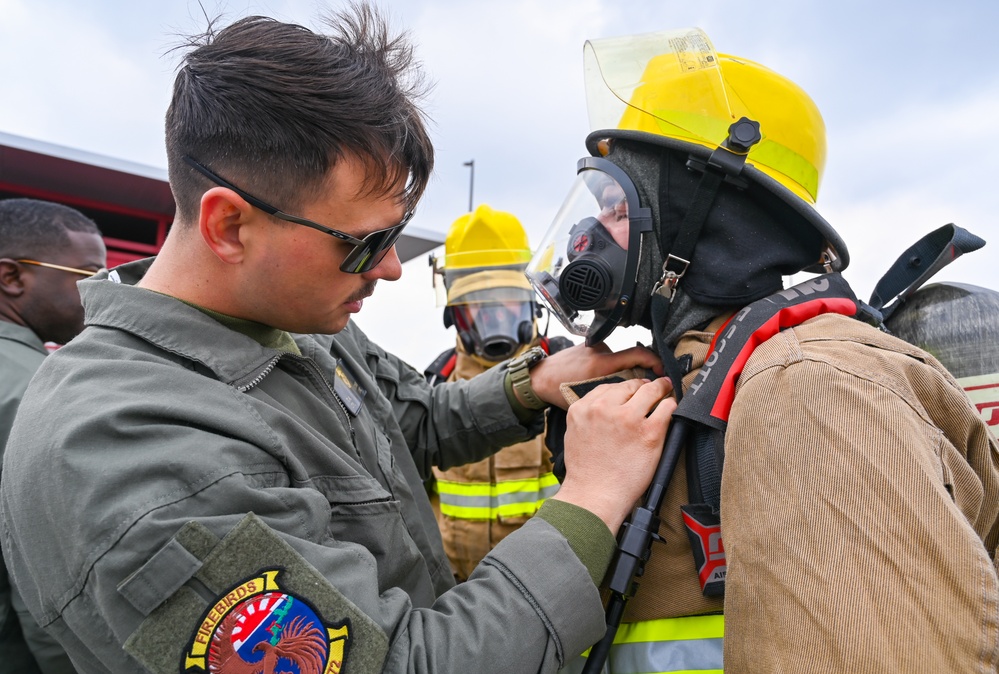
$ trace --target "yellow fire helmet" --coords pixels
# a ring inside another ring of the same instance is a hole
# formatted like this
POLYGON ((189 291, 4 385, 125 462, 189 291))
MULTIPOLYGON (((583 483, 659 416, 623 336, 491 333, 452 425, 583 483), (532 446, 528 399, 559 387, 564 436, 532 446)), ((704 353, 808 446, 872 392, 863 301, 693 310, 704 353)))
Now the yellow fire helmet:
POLYGON ((532 256, 526 232, 518 219, 508 212, 494 210, 483 203, 473 211, 457 218, 451 226, 446 237, 444 258, 431 257, 431 262, 439 306, 500 301, 528 302, 533 300, 533 291, 522 271, 532 256))
POLYGON ((825 126, 818 108, 805 91, 785 77, 753 61, 716 52, 706 34, 697 27, 677 30, 586 41, 584 49, 586 91, 591 130, 586 146, 594 156, 606 156, 614 137, 634 138, 684 150, 700 147, 707 153, 717 148, 727 138, 730 125, 744 117, 759 123, 762 139, 749 149, 744 176, 771 191, 792 206, 825 236, 829 244, 827 259, 834 269, 845 268, 849 260, 845 245, 833 228, 814 210, 826 157, 825 126))
POLYGON ((585 48, 587 79, 599 77, 604 86, 586 86, 592 127, 642 131, 714 148, 727 137, 729 125, 744 116, 760 123, 762 138, 750 151, 746 162, 764 172, 810 203, 815 203, 826 156, 825 129, 820 112, 809 96, 796 84, 768 68, 747 59, 715 53, 706 35, 698 28, 644 35, 588 41, 585 48))

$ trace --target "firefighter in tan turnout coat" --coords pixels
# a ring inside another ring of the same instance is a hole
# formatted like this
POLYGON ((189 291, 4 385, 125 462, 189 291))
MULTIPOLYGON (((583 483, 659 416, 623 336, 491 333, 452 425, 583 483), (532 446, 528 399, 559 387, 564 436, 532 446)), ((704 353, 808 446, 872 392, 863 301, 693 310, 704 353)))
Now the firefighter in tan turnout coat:
MULTIPOLYGON (((530 358, 532 349, 539 348, 547 352, 554 347, 547 338, 538 334, 536 320, 539 308, 522 270, 532 256, 525 231, 516 216, 482 205, 455 220, 447 235, 443 260, 433 259, 435 285, 445 303, 444 326, 457 328, 456 346, 441 353, 425 372, 430 383, 473 378, 509 358, 525 355, 530 358)), ((434 494, 443 541, 456 579, 465 581, 482 558, 507 535, 519 528, 558 487, 543 434, 534 439, 511 446, 482 461, 435 472, 434 494)), ((570 344, 564 337, 552 340, 556 349, 570 344)))

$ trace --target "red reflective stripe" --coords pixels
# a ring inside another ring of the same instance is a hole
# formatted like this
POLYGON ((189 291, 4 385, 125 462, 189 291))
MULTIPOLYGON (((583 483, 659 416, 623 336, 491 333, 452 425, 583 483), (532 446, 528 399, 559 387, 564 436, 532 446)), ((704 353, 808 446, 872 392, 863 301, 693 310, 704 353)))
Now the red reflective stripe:
POLYGON ((441 379, 447 379, 453 371, 456 365, 457 353, 453 353, 449 359, 441 369, 440 373, 441 379))
POLYGON ((999 387, 999 383, 992 383, 988 384, 965 387, 965 391, 973 391, 991 388, 995 388, 999 387))
MULTIPOLYGON (((857 305, 847 298, 820 298, 781 309, 754 332, 750 336, 735 359, 725 378, 711 411, 711 416, 727 423, 731 408, 734 400, 736 383, 745 365, 755 348, 778 333, 782 329, 799 325, 812 318, 825 313, 834 313, 853 317, 857 312, 857 305)), ((715 340, 722 333, 722 329, 715 334, 715 340)), ((715 345, 712 340, 712 352, 715 345)))

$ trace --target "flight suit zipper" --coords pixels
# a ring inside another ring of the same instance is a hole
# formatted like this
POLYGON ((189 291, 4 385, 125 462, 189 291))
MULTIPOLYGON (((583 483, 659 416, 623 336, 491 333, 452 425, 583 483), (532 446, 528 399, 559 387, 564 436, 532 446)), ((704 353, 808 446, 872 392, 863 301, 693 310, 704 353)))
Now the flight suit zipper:
POLYGON ((235 387, 240 393, 245 393, 260 383, 276 366, 282 356, 278 355, 272 358, 264 367, 256 377, 248 383, 244 385, 235 387))
POLYGON ((319 367, 310 361, 308 365, 320 378, 326 386, 328 391, 332 394, 334 399, 337 403, 343 415, 349 430, 352 444, 356 447, 355 429, 350 419, 351 416, 348 411, 346 406, 340 397, 336 392, 333 386, 325 376, 319 367))
POLYGON ((356 441, 356 433, 346 406, 336 392, 333 386, 319 367, 310 359, 296 357, 292 357, 293 361, 317 376, 322 381, 325 386, 323 393, 329 392, 336 403, 342 417, 342 420, 348 429, 350 434, 351 442, 357 452, 356 441))
POLYGON ((255 377, 247 384, 235 388, 244 393, 256 386, 274 369, 282 357, 286 355, 295 364, 315 375, 324 383, 326 389, 320 391, 324 396, 327 391, 336 403, 335 409, 339 410, 338 416, 349 431, 351 442, 356 452, 356 431, 351 421, 349 413, 345 405, 319 367, 311 359, 285 354, 274 356, 255 377))

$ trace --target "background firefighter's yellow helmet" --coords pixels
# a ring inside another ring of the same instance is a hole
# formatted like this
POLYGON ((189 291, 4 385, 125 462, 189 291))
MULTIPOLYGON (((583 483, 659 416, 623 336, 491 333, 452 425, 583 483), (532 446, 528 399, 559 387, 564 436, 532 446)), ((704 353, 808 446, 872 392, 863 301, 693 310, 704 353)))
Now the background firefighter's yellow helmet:
POLYGON ((445 241, 445 252, 442 259, 431 258, 439 304, 446 304, 443 317, 445 327, 456 326, 461 349, 487 367, 512 356, 537 337, 536 319, 537 307, 532 289, 523 272, 532 255, 526 232, 517 218, 509 213, 495 210, 486 205, 480 205, 475 211, 461 216, 452 224, 445 241))
POLYGON ((803 89, 787 78, 755 62, 735 56, 715 53, 706 35, 698 28, 587 42, 586 47, 586 68, 591 127, 646 132, 715 149, 727 137, 729 126, 743 116, 760 123, 762 138, 750 151, 746 163, 762 171, 811 205, 816 201, 826 157, 825 126, 817 106, 803 89))
POLYGON ((473 211, 456 218, 446 235, 444 258, 433 258, 435 286, 439 291, 442 280, 444 288, 444 303, 450 305, 494 301, 532 301, 533 291, 522 271, 532 256, 526 232, 518 219, 510 213, 493 209, 483 203, 473 211))

